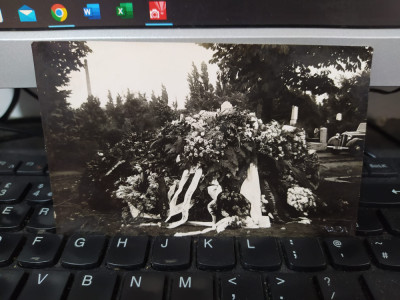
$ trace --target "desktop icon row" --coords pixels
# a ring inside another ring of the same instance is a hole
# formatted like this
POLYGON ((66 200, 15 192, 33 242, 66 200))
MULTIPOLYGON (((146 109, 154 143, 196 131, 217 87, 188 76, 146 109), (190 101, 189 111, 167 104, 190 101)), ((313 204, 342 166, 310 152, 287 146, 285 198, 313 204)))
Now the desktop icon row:
MULTIPOLYGON (((149 1, 149 16, 150 20, 167 20, 166 1, 149 1)), ((87 5, 83 9, 83 15, 90 20, 101 20, 100 3, 85 4, 87 5)), ((24 5, 18 9, 19 18, 21 22, 37 22, 36 13, 34 9, 26 5, 24 5)), ((68 18, 68 13, 67 9, 64 5, 60 4, 55 4, 51 7, 50 12, 53 19, 59 22, 63 22, 68 18)), ((122 19, 133 19, 133 4, 130 2, 126 3, 120 3, 116 8, 116 15, 122 19)), ((1 10, 0 11, 0 23, 4 22, 3 21, 1 10)))

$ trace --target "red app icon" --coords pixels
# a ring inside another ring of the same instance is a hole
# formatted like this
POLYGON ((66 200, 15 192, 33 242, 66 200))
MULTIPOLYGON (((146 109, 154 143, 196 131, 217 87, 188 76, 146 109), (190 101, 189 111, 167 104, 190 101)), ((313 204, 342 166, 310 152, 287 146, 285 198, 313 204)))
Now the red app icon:
POLYGON ((150 1, 149 4, 150 21, 151 20, 167 20, 166 1, 150 1))

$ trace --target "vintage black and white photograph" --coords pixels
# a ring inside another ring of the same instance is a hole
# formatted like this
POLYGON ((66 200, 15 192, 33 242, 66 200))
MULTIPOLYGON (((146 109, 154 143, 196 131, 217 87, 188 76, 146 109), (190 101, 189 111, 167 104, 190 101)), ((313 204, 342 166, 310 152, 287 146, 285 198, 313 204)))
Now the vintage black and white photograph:
POLYGON ((194 43, 129 42, 40 42, 32 44, 58 232, 67 233, 74 231, 181 236, 207 234, 246 236, 252 235, 295 236, 354 233, 359 199, 372 49, 364 47, 194 43))

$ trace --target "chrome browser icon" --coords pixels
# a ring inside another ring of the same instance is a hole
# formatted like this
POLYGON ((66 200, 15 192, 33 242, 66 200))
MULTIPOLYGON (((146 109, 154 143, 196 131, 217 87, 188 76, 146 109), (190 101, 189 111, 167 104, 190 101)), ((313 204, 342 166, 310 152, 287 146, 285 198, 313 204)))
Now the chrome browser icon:
POLYGON ((54 19, 59 22, 64 22, 67 18, 68 15, 67 10, 63 5, 59 4, 54 4, 51 8, 51 14, 53 18, 54 19))

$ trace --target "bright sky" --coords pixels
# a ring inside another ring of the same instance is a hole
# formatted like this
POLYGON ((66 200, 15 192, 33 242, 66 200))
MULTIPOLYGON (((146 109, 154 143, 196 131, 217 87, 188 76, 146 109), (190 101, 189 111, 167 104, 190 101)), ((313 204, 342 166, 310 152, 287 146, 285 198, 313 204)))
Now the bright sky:
MULTIPOLYGON (((208 63, 212 56, 212 51, 192 43, 167 43, 121 42, 88 42, 87 45, 94 51, 87 56, 92 90, 93 95, 99 98, 103 106, 108 101, 107 94, 109 89, 114 99, 118 93, 125 94, 128 88, 134 93, 138 92, 145 93, 149 100, 153 89, 156 95, 161 95, 161 84, 165 84, 169 97, 170 106, 176 98, 179 109, 184 107, 185 96, 189 94, 187 75, 192 69, 192 62, 195 63, 200 73, 200 65, 203 61, 207 64, 211 84, 215 85, 218 67, 208 63)), ((68 100, 73 108, 79 107, 87 98, 87 91, 85 73, 82 69, 81 71, 71 73, 71 79, 68 88, 72 92, 68 100)))

